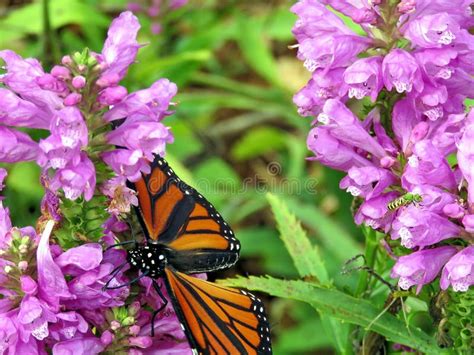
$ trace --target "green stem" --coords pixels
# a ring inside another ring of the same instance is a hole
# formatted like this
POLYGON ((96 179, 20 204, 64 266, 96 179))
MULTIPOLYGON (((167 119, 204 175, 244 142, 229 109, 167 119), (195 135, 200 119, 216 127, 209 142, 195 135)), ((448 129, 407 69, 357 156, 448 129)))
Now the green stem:
POLYGON ((59 55, 57 44, 55 40, 54 32, 51 27, 50 14, 49 0, 43 0, 42 3, 43 29, 44 42, 43 45, 43 63, 46 68, 51 68, 54 64, 59 55))
MULTIPOLYGON (((379 244, 376 231, 368 227, 363 229, 366 239, 365 243, 366 245, 364 254, 366 261, 366 266, 373 269, 375 264, 376 256, 379 244)), ((357 287, 355 292, 355 296, 359 297, 367 290, 369 282, 369 273, 366 271, 361 271, 360 274, 357 287)))

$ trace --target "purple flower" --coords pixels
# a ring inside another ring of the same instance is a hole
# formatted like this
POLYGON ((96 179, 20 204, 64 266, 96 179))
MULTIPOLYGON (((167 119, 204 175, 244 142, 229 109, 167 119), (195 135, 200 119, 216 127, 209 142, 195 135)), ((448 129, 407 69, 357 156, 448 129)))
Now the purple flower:
POLYGON ((446 264, 443 270, 440 283, 442 289, 447 289, 449 285, 452 285, 454 291, 459 292, 466 292, 473 283, 474 285, 474 246, 471 245, 465 248, 452 257, 446 264))
POLYGON ((86 271, 92 270, 98 267, 102 261, 102 248, 100 244, 90 243, 81 246, 69 249, 60 255, 55 259, 55 263, 59 266, 64 274, 75 276, 79 275, 86 271))
POLYGON ((331 130, 325 126, 317 126, 310 131, 308 135, 307 142, 308 149, 314 152, 315 157, 309 159, 318 160, 323 164, 338 170, 347 171, 352 167, 357 167, 370 166, 371 162, 363 157, 354 150, 354 148, 346 144, 333 136, 331 130))
POLYGON ((376 3, 376 1, 366 1, 362 0, 354 1, 327 0, 323 0, 322 3, 328 4, 332 7, 338 11, 351 18, 357 23, 371 24, 375 22, 378 16, 376 10, 372 4, 376 3))
POLYGON ((113 87, 108 87, 102 91, 99 95, 98 99, 100 103, 104 106, 115 105, 119 103, 127 96, 128 92, 126 88, 122 86, 115 86, 113 87))
POLYGON ((359 119, 342 103, 338 100, 334 99, 328 99, 323 108, 323 112, 318 115, 318 121, 324 124, 330 131, 334 137, 349 145, 362 149, 372 154, 376 157, 380 159, 387 155, 386 151, 383 148, 363 127, 359 119))
POLYGON ((77 336, 81 336, 86 333, 89 329, 89 325, 85 320, 79 313, 75 312, 65 312, 56 314, 57 322, 51 325, 49 329, 51 336, 55 341, 62 341, 71 339, 77 336))
POLYGON ((108 36, 103 48, 102 53, 103 58, 106 68, 102 73, 103 76, 117 75, 119 82, 125 75, 129 66, 134 62, 139 48, 141 47, 136 40, 136 38, 140 25, 137 18, 130 12, 122 12, 120 16, 113 21, 108 32, 108 36))
POLYGON ((413 148, 413 154, 408 158, 408 162, 402 180, 402 186, 407 189, 410 190, 412 186, 427 184, 445 188, 449 190, 454 190, 456 187, 456 182, 455 177, 447 161, 438 151, 431 141, 427 140, 423 140, 415 144, 413 148))
POLYGON ((394 86, 398 93, 411 92, 414 87, 419 92, 423 91, 424 84, 421 75, 421 71, 415 59, 411 54, 401 49, 394 49, 384 59, 382 65, 383 80, 387 89, 391 91, 394 86))
POLYGON ((356 57, 361 52, 367 48, 370 42, 367 38, 357 35, 350 30, 343 22, 343 21, 323 5, 317 1, 311 0, 304 0, 295 4, 290 10, 298 15, 298 19, 293 29, 293 32, 299 43, 298 52, 298 59, 303 60, 306 68, 311 72, 319 68, 327 69, 345 66, 351 63, 356 57))
POLYGON ((83 152, 81 155, 81 161, 76 165, 70 165, 57 171, 49 186, 54 190, 62 189, 66 197, 71 200, 75 200, 83 194, 86 201, 89 200, 93 197, 96 182, 95 167, 88 157, 83 152))
POLYGON ((463 224, 466 231, 466 232, 470 233, 474 233, 474 214, 467 214, 463 216, 462 220, 462 224, 463 224))
POLYGON ((354 196, 360 196, 369 199, 378 196, 389 186, 395 183, 396 179, 394 175, 387 170, 378 168, 373 166, 360 167, 362 168, 353 167, 349 169, 348 174, 345 178, 341 180, 340 188, 345 189, 354 196))
POLYGON ((397 197, 397 193, 393 192, 389 192, 378 196, 364 202, 359 209, 354 217, 355 222, 359 225, 363 223, 368 226, 372 227, 374 229, 380 229, 385 230, 389 229, 391 223, 393 219, 393 214, 389 212, 387 205, 397 197))
POLYGON ((56 117, 52 120, 50 129, 52 134, 59 137, 64 147, 72 149, 76 147, 82 147, 88 145, 88 130, 81 113, 76 107, 68 107, 58 111, 56 117))
POLYGON ((106 349, 100 340, 100 339, 92 335, 86 337, 69 340, 56 343, 53 347, 53 355, 68 355, 76 353, 81 354, 88 354, 92 355, 99 354, 106 349))
POLYGON ((126 122, 108 134, 106 138, 110 144, 128 148, 133 151, 136 150, 140 150, 143 156, 151 162, 154 154, 164 155, 166 143, 170 143, 174 140, 168 128, 159 122, 141 120, 130 117, 126 122))
POLYGON ((126 186, 126 181, 125 177, 119 176, 107 181, 103 186, 101 190, 103 194, 111 198, 111 200, 108 209, 109 212, 115 215, 118 215, 122 213, 129 213, 131 205, 138 205, 138 199, 135 192, 131 189, 126 186))
MULTIPOLYGON (((420 135, 413 135, 414 128, 420 121, 420 115, 416 109, 414 101, 408 98, 406 98, 397 102, 394 107, 392 115, 392 123, 393 131, 397 140, 401 146, 403 152, 409 152, 413 144, 420 140, 420 135), (414 137, 418 137, 414 141, 414 137)), ((425 136, 428 133, 426 128, 425 136)))
POLYGON ((343 97, 347 91, 347 85, 341 85, 340 78, 345 69, 342 68, 337 68, 326 72, 321 69, 315 70, 312 75, 312 78, 305 87, 304 87, 293 97, 293 101, 298 107, 298 113, 303 116, 315 116, 320 113, 324 104, 327 99, 332 98, 343 97))
POLYGON ((38 144, 31 139, 27 134, 2 126, 0 126, 0 162, 14 163, 15 162, 35 160, 39 153, 38 144))
POLYGON ((177 93, 177 86, 173 83, 166 79, 160 79, 147 89, 137 91, 127 96, 122 102, 117 104, 108 112, 103 116, 107 121, 111 121, 122 118, 134 115, 142 115, 147 117, 152 120, 161 121, 165 116, 169 114, 168 108, 171 100, 177 93))
POLYGON ((462 133, 462 128, 465 124, 465 114, 450 115, 437 126, 436 129, 431 132, 430 138, 434 145, 437 149, 442 155, 447 156, 452 153, 456 152, 456 143, 460 140, 462 133))
POLYGON ((61 137, 57 135, 52 135, 47 138, 40 141, 39 146, 42 152, 38 155, 37 162, 43 169, 45 171, 49 168, 58 169, 65 168, 69 162, 72 166, 76 165, 80 162, 81 156, 79 153, 80 147, 78 146, 71 148, 66 147, 63 145, 61 137))
POLYGON ((379 93, 383 86, 382 73, 382 57, 376 56, 367 58, 360 59, 355 62, 346 69, 343 76, 345 82, 349 87, 348 95, 350 98, 354 97, 359 100, 366 96, 370 96, 372 102, 375 102, 379 93))
POLYGON ((30 101, 24 100, 11 91, 0 87, 0 123, 9 126, 14 126, 38 128, 49 128, 49 113, 41 109, 30 101))
POLYGON ((460 28, 459 24, 450 16, 446 13, 438 13, 436 14, 419 17, 411 21, 408 26, 406 31, 404 32, 404 36, 410 40, 415 45, 426 48, 439 48, 445 45, 449 45, 455 40, 460 28))
MULTIPOLYGON (((95 311, 110 307, 115 307, 122 306, 129 292, 128 287, 107 290, 107 291, 102 290, 103 286, 112 278, 111 272, 126 261, 123 251, 115 250, 110 250, 104 255, 99 254, 99 250, 95 244, 91 246, 81 246, 69 250, 70 253, 64 257, 60 256, 58 262, 62 267, 63 270, 71 272, 72 279, 68 283, 68 289, 75 298, 62 302, 70 310, 86 310, 95 311), (86 260, 90 255, 93 256, 93 260, 86 260)), ((111 287, 125 284, 127 281, 123 274, 128 268, 124 267, 113 279, 109 284, 111 287)))
MULTIPOLYGON (((470 122, 465 128, 461 138, 457 144, 458 151, 457 154, 457 158, 459 166, 467 183, 468 187, 468 201, 471 206, 474 206, 474 171, 472 168, 474 165, 474 122, 470 122)), ((468 116, 474 118, 474 110, 472 110, 468 116)))
POLYGON ((420 195, 422 197, 422 201, 417 205, 422 209, 441 214, 444 210, 445 205, 455 204, 457 201, 457 196, 448 192, 441 188, 435 186, 429 185, 419 185, 410 190, 411 193, 420 195))
POLYGON ((57 321, 56 315, 51 311, 46 303, 39 299, 33 296, 25 296, 20 305, 18 316, 19 330, 21 339, 25 342, 28 342, 30 335, 39 340, 43 340, 49 336, 48 323, 57 321))
POLYGON ((3 315, 0 318, 0 352, 3 354, 8 354, 11 349, 14 349, 16 342, 17 344, 18 336, 17 330, 15 324, 10 317, 3 315))
POLYGON ((63 107, 62 101, 58 95, 51 91, 42 89, 37 81, 45 74, 39 62, 35 59, 24 59, 10 50, 4 50, 0 52, 0 58, 4 60, 7 68, 7 72, 0 80, 10 89, 19 95, 25 100, 30 101, 38 107, 48 112, 52 112, 63 107))
POLYGON ((421 247, 429 246, 437 243, 443 240, 457 236, 461 231, 460 227, 452 222, 447 218, 431 211, 422 209, 413 204, 402 209, 393 222, 391 235, 393 239, 400 239, 402 245, 408 248, 421 247))
POLYGON ((54 224, 51 220, 47 225, 42 235, 38 246, 37 253, 38 282, 39 286, 39 294, 49 305, 54 310, 59 310, 59 305, 61 300, 69 299, 73 297, 69 290, 65 278, 58 265, 55 263, 51 254, 49 239, 54 224))
POLYGON ((422 286, 431 282, 435 279, 444 265, 456 252, 456 247, 445 246, 437 248, 421 250, 399 258, 392 270, 391 277, 395 278, 399 278, 398 284, 402 289, 407 290, 412 286, 417 285, 417 294, 421 291, 422 286))
POLYGON ((150 166, 148 160, 143 157, 143 153, 139 150, 118 149, 113 151, 107 152, 102 155, 102 158, 106 164, 107 164, 120 176, 124 176, 129 180, 134 181, 138 180, 141 176, 142 172, 146 174, 150 172, 150 166))

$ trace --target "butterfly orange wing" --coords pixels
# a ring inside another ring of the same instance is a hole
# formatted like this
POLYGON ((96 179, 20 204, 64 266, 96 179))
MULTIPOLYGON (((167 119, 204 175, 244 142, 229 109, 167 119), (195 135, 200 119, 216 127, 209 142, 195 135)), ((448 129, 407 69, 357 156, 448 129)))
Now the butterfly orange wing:
POLYGON ((133 183, 129 182, 129 186, 137 192, 139 204, 137 208, 137 214, 147 237, 148 242, 165 244, 170 250, 169 262, 178 270, 189 273, 200 272, 206 272, 230 267, 236 262, 239 256, 240 244, 233 232, 226 222, 210 203, 197 191, 182 181, 164 159, 157 155, 152 165, 150 174, 144 174, 141 179, 133 183))
POLYGON ((166 268, 166 281, 168 290, 177 313, 190 343, 199 354, 259 354, 271 354, 270 332, 269 324, 264 311, 263 302, 249 292, 221 286, 166 268))

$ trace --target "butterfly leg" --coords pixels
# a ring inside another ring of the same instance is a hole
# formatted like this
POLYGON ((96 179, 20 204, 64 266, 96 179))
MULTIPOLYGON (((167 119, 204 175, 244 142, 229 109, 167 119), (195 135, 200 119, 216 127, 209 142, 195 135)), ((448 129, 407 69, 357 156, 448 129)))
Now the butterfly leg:
MULTIPOLYGON (((128 286, 138 281, 144 277, 148 275, 148 271, 146 271, 139 276, 124 284, 118 286, 110 287, 107 286, 106 288, 105 285, 103 289, 107 289, 109 290, 113 289, 117 289, 128 286)), ((109 281, 110 283, 110 280, 109 281)))
POLYGON ((151 337, 154 337, 154 322, 157 315, 167 306, 168 302, 168 301, 164 296, 161 291, 161 288, 159 284, 154 280, 153 281, 153 286, 156 291, 160 297, 163 302, 163 304, 156 310, 154 312, 152 316, 151 323, 151 337))
POLYGON ((104 292, 107 288, 108 290, 108 286, 110 283, 117 275, 125 265, 127 265, 128 262, 124 262, 113 270, 112 269, 111 276, 111 277, 103 287, 102 289, 104 292))

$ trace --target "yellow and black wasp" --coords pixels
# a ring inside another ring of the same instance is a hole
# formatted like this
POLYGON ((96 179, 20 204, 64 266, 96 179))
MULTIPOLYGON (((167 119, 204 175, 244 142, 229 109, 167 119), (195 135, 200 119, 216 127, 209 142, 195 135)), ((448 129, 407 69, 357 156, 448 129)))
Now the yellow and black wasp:
POLYGON ((392 211, 397 209, 403 206, 406 206, 412 203, 418 203, 422 201, 423 200, 421 195, 420 194, 412 193, 405 193, 405 194, 395 199, 387 204, 387 206, 388 210, 392 211))

